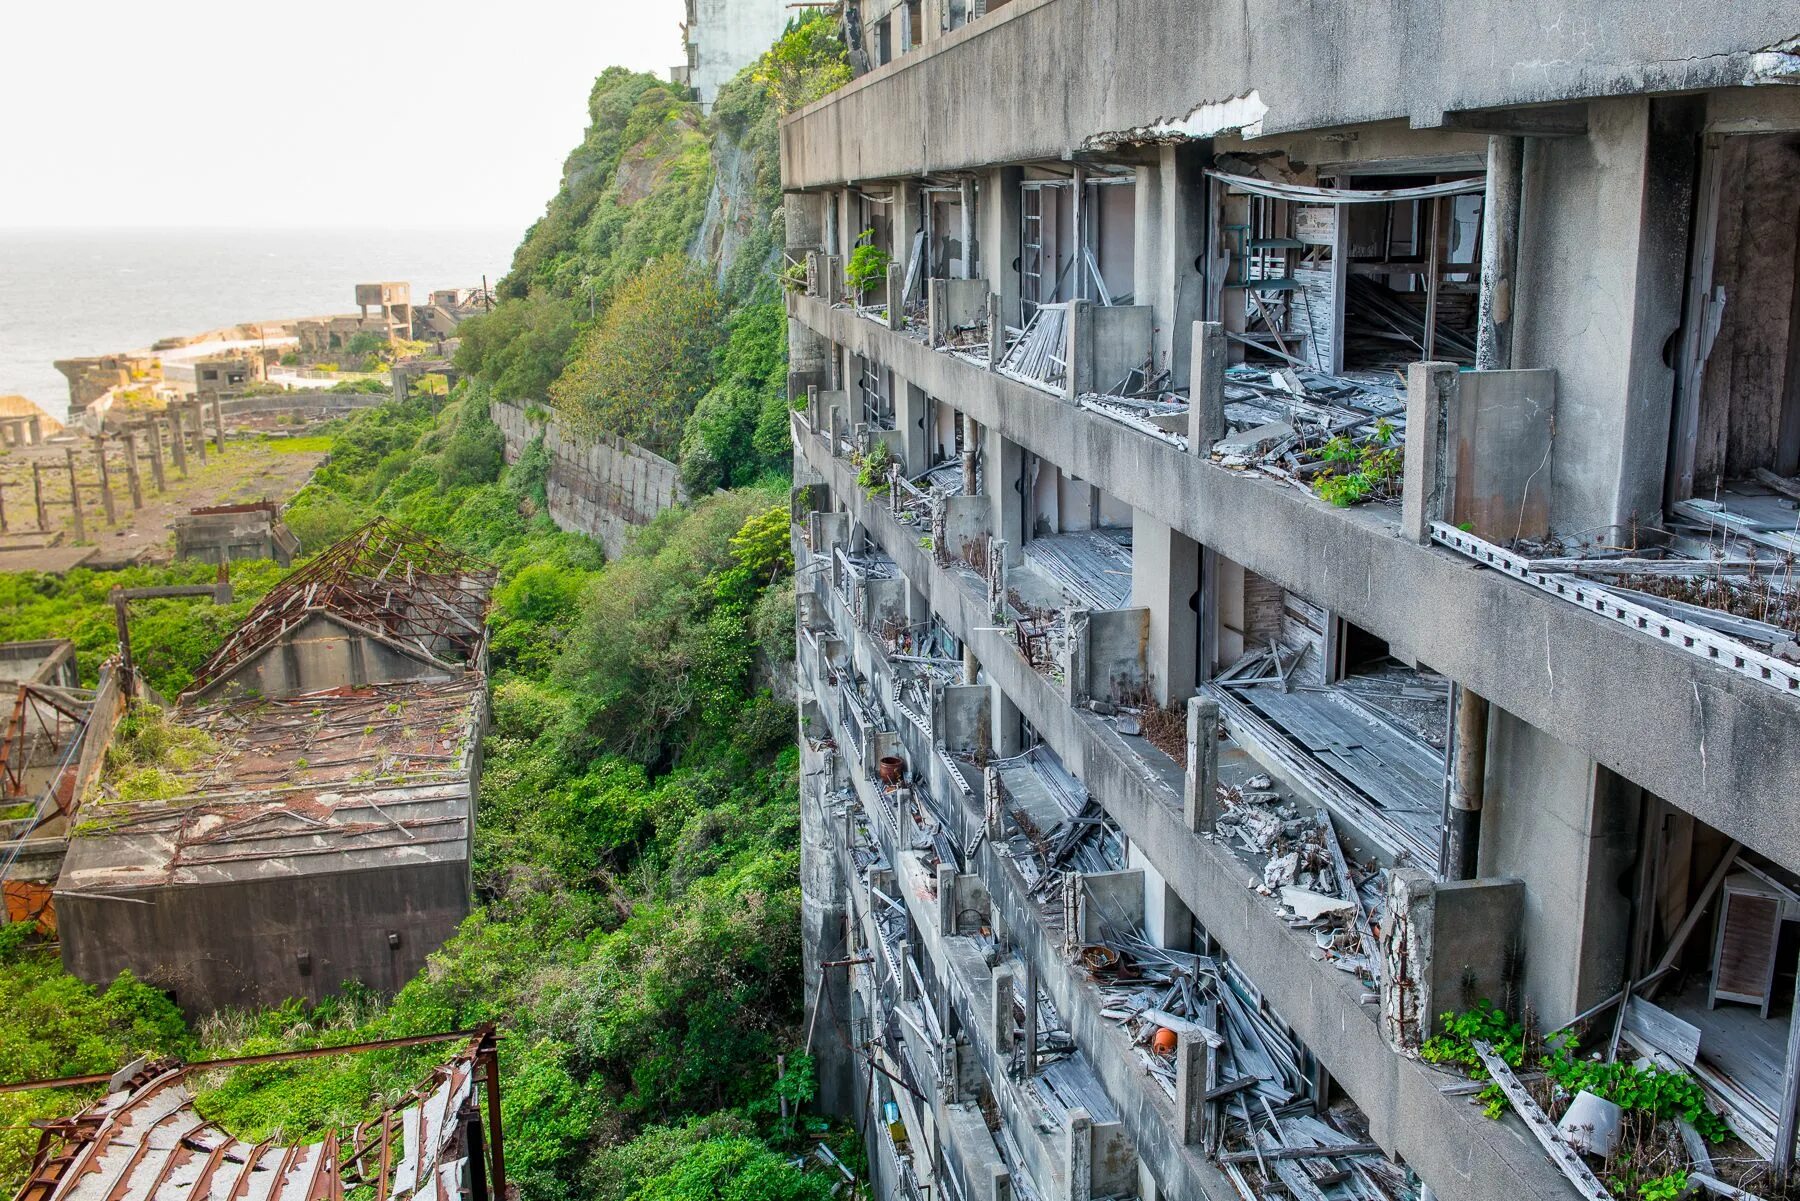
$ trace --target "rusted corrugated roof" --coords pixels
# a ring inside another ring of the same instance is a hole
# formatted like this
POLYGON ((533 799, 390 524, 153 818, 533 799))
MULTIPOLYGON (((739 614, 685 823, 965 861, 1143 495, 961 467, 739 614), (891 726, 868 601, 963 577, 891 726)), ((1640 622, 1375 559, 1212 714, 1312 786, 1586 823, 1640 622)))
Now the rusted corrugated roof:
MULTIPOLYGON (((483 1157, 479 1127, 471 1139, 469 1121, 474 1114, 477 1067, 485 1053, 487 1071, 495 1070, 490 1043, 476 1042, 433 1074, 399 1103, 357 1130, 354 1147, 345 1148, 335 1135, 307 1144, 250 1143, 232 1136, 194 1110, 194 1069, 172 1061, 143 1068, 115 1080, 106 1096, 69 1118, 51 1124, 43 1134, 31 1174, 15 1201, 340 1201, 349 1189, 372 1186, 377 1201, 460 1201, 471 1196, 469 1156, 483 1157)), ((479 1170, 472 1175, 484 1183, 489 1177, 479 1170)))
POLYGON ((200 669, 186 696, 203 695, 207 686, 282 639, 314 613, 325 612, 431 659, 474 665, 483 646, 488 597, 498 573, 493 566, 383 517, 377 519, 333 546, 290 575, 269 592, 200 669))

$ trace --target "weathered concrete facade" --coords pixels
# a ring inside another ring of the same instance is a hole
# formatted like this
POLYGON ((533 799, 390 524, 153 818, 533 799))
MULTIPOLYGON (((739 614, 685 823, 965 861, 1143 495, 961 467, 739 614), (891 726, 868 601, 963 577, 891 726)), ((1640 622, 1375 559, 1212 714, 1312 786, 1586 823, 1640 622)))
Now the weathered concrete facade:
POLYGON ((625 440, 606 435, 590 437, 571 430, 553 418, 539 418, 516 404, 494 401, 489 410, 504 437, 506 462, 516 462, 525 449, 541 437, 549 462, 546 486, 550 516, 564 529, 583 532, 599 540, 611 558, 622 554, 633 532, 685 497, 677 465, 625 440))
POLYGON ((827 1099, 858 1118, 883 1195, 1238 1197, 1249 1126, 1204 1067, 1215 1052, 1370 1147, 1359 1167, 1406 1196, 1483 1199, 1580 1195, 1522 1125, 1487 1121, 1416 1055, 1442 1014, 1486 1000, 1550 1029, 1594 1017, 1604 1045, 1624 1003, 1622 1058, 1663 1053, 1651 1017, 1696 1032, 1685 1060, 1755 1156, 1791 1164, 1797 1105, 1740 1056, 1757 1044, 1795 1079, 1790 944, 1759 942, 1744 992, 1731 984, 1743 896, 1800 905, 1800 626, 1788 584, 1754 582, 1800 550, 1800 328, 1794 238, 1800 110, 1792 12, 1566 5, 1548 25, 1496 8, 1207 6, 1019 0, 1003 6, 850 4, 856 81, 783 122, 788 251, 809 273, 789 304, 796 480, 807 1000, 827 1099), (1107 957, 1254 998, 1277 1068, 1250 1069, 1238 1024, 1186 1010, 1146 1019, 1107 957), (1333 439, 1392 473, 1373 503, 1327 504, 1334 470, 1314 456, 1333 439), (866 230, 895 258, 886 286, 847 299, 843 263, 866 230), (895 464, 871 491, 869 456, 895 464))

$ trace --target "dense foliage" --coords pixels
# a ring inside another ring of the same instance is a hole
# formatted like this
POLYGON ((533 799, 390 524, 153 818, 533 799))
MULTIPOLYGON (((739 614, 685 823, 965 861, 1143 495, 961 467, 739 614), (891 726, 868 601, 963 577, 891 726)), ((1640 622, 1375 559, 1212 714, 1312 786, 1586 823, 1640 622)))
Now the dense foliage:
POLYGON ((646 265, 618 290, 601 321, 583 336, 573 357, 549 392, 555 405, 578 429, 615 434, 662 455, 675 454, 684 423, 712 381, 715 355, 724 340, 723 311, 711 278, 680 257, 667 257, 646 265))

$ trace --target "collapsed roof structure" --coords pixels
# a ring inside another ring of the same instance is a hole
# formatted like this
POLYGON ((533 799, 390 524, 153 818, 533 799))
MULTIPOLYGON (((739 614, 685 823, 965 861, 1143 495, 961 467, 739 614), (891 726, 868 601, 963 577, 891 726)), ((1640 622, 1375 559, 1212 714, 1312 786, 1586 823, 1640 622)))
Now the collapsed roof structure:
POLYGON ((388 519, 378 518, 312 560, 273 588, 201 668, 182 702, 203 701, 229 688, 266 695, 382 680, 449 677, 482 669, 486 646, 484 616, 496 573, 492 566, 388 519))
MULTIPOLYGON (((372 1189, 373 1201, 398 1201, 426 1195, 437 1201, 482 1201, 506 1195, 502 1144, 499 1137, 499 1074, 494 1035, 490 1028, 477 1032, 464 1049, 376 1117, 357 1127, 347 1147, 333 1131, 318 1141, 281 1146, 274 1138, 253 1143, 233 1136, 195 1111, 196 1077, 217 1068, 444 1040, 444 1035, 189 1065, 172 1060, 134 1062, 107 1079, 107 1095, 70 1117, 46 1124, 28 1178, 15 1201, 72 1201, 99 1196, 112 1201, 199 1201, 219 1197, 277 1201, 338 1201, 354 1189, 372 1189), (485 1114, 476 1085, 485 1086, 485 1114)), ((68 1085, 91 1082, 87 1077, 46 1083, 68 1085)))

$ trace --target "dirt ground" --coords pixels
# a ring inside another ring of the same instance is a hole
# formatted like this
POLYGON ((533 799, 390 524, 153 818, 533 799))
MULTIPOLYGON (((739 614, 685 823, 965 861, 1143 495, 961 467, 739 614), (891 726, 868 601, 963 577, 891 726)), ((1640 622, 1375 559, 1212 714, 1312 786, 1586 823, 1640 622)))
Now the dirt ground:
POLYGON ((174 520, 195 507, 269 499, 285 503, 303 484, 325 455, 305 442, 284 448, 279 440, 228 438, 223 455, 210 447, 204 466, 190 452, 186 479, 164 454, 165 492, 157 492, 145 447, 140 447, 139 473, 143 507, 133 510, 122 449, 115 448, 108 461, 116 522, 106 521, 93 443, 65 438, 49 440, 44 446, 0 450, 0 501, 4 506, 6 533, 0 533, 0 571, 65 571, 76 565, 108 567, 169 561, 172 557, 174 520), (70 499, 67 448, 74 448, 85 521, 85 539, 76 539, 70 499), (39 463, 48 532, 39 529, 34 500, 32 462, 39 463))

